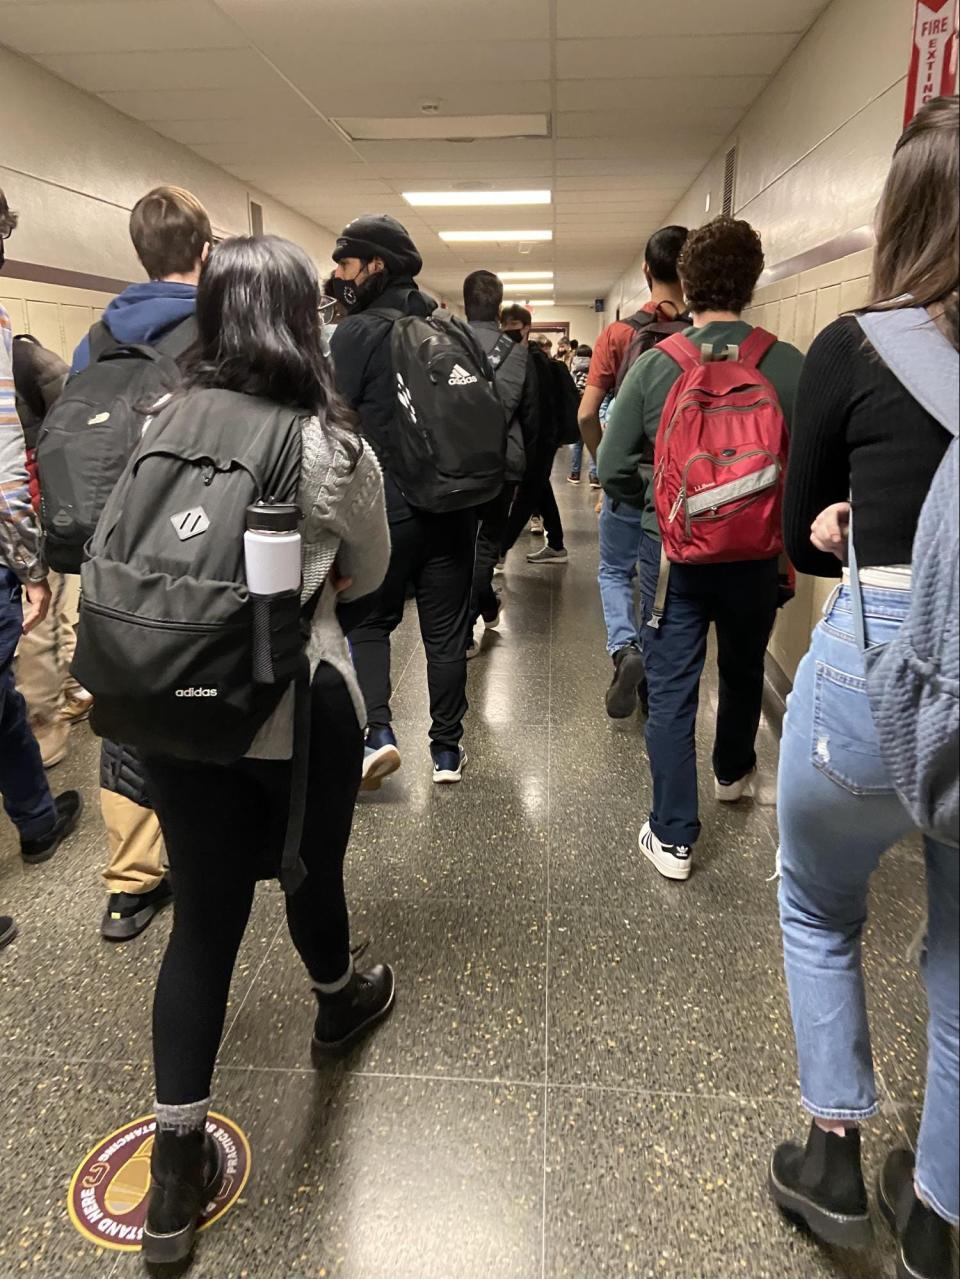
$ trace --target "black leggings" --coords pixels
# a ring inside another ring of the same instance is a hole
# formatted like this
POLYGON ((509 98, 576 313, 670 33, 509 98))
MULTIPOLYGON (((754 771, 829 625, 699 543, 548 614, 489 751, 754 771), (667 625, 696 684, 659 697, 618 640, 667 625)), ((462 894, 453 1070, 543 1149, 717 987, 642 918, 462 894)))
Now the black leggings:
MULTIPOLYGON (((157 1099, 165 1105, 186 1104, 208 1098, 221 1036, 234 964, 249 916, 257 880, 277 874, 289 799, 289 762, 246 760, 229 767, 154 759, 146 761, 151 790, 166 844, 175 896, 173 928, 158 978, 153 1009, 153 1033, 157 1099)), ((285 898, 288 928, 311 979, 329 984, 343 976, 349 966, 349 922, 343 883, 343 866, 361 774, 363 739, 353 702, 341 676, 329 665, 321 665, 313 679, 308 793, 301 852, 308 874, 298 892, 285 898)))

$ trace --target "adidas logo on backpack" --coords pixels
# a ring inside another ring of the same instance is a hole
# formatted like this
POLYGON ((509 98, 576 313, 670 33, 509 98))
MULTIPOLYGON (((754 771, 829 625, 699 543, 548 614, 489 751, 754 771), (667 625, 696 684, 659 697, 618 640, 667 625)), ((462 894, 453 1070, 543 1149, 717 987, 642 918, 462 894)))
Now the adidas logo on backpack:
POLYGON ((455 364, 448 380, 448 385, 453 386, 464 386, 477 384, 478 380, 477 376, 471 373, 458 364, 455 364))

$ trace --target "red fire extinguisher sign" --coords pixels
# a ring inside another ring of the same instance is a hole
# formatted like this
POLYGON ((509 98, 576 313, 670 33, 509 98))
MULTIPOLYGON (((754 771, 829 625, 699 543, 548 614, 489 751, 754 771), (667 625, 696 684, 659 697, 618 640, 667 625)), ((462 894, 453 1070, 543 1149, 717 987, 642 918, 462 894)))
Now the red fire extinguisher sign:
POLYGON ((956 91, 957 77, 957 42, 958 0, 916 0, 912 50, 908 77, 904 121, 905 126, 925 103, 938 96, 952 94, 956 91))

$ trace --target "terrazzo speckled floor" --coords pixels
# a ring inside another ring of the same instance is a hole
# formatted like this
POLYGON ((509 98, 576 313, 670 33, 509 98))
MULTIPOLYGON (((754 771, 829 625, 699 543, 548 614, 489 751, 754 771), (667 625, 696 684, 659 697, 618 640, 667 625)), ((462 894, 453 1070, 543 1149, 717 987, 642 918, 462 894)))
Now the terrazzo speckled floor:
MULTIPOLYGON (((215 1105, 245 1128, 253 1147, 253 1173, 241 1204, 202 1238, 192 1273, 200 1279, 690 1279, 893 1279, 888 1240, 858 1258, 820 1248, 776 1216, 762 1186, 771 1144, 802 1129, 776 922, 773 813, 745 804, 720 811, 702 786, 704 831, 694 877, 685 887, 666 883, 637 858, 634 840, 651 792, 640 734, 611 728, 602 709, 608 669, 597 590, 594 496, 557 478, 572 560, 566 567, 528 567, 521 543, 508 564, 504 628, 470 669, 467 778, 458 790, 432 787, 426 750, 425 664, 412 609, 394 645, 395 715, 406 763, 399 775, 360 806, 348 868, 354 933, 398 970, 395 1016, 345 1066, 319 1075, 309 1065, 310 1000, 284 929, 278 890, 262 885, 237 969, 215 1091, 215 1105)), ((97 1251, 72 1229, 64 1203, 69 1176, 92 1142, 150 1106, 149 1006, 168 923, 163 919, 133 944, 114 949, 98 939, 103 834, 94 791, 96 744, 79 726, 71 758, 51 776, 58 789, 83 785, 89 807, 81 830, 48 867, 24 868, 5 824, 0 851, 0 906, 18 916, 22 934, 0 957, 0 1276, 119 1277, 139 1273, 137 1257, 97 1251)), ((904 957, 921 912, 922 870, 913 849, 889 856, 877 877, 866 958, 885 1111, 864 1142, 871 1170, 888 1144, 913 1136, 922 1086, 924 1006, 918 978, 904 957)), ((715 682, 706 680, 699 747, 706 762, 715 682)), ((776 735, 764 724, 759 751, 768 771, 776 767, 776 735)))

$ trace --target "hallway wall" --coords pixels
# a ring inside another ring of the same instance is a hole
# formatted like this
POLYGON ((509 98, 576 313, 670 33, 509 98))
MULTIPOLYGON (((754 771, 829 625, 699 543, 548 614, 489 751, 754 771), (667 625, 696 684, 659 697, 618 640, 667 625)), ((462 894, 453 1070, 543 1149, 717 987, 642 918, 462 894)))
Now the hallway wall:
MULTIPOLYGON (((903 97, 911 43, 913 0, 835 0, 815 24, 664 222, 697 227, 722 209, 724 158, 732 146, 738 147, 733 211, 756 225, 763 238, 768 268, 853 230, 870 225, 902 121, 903 97), (868 30, 870 57, 860 57, 868 30)), ((641 253, 608 296, 608 314, 614 315, 619 304, 627 314, 645 298, 641 253)))
MULTIPOLYGON (((746 317, 806 351, 816 334, 841 313, 866 301, 872 258, 872 221, 894 146, 901 129, 904 91, 911 44, 913 0, 835 0, 814 25, 665 221, 697 227, 721 211, 725 158, 731 147, 737 146, 734 213, 750 221, 762 235, 769 275, 801 254, 809 254, 819 262, 761 286, 746 317), (868 31, 870 56, 862 57, 868 31)), ((791 681, 832 582, 800 577, 796 599, 780 614, 769 652, 791 681)), ((641 255, 621 278, 606 302, 608 315, 632 313, 646 297, 641 255)))

